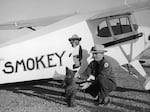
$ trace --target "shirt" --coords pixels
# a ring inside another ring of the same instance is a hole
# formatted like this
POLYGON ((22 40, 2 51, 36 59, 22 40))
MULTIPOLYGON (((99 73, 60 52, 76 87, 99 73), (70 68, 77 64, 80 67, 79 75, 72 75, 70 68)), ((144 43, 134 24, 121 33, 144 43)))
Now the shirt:
POLYGON ((72 56, 73 55, 74 56, 78 56, 79 54, 79 45, 73 48, 72 56))
POLYGON ((88 78, 90 74, 91 75, 95 76, 95 79, 100 75, 104 77, 108 78, 116 82, 115 79, 115 75, 111 65, 104 57, 101 61, 95 61, 95 60, 90 63, 86 69, 82 74, 85 78, 88 78))

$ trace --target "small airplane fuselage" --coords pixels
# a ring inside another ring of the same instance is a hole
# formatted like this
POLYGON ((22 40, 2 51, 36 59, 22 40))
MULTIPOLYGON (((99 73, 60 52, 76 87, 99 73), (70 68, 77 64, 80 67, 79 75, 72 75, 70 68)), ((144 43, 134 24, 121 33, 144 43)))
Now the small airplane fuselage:
MULTIPOLYGON (((106 53, 106 57, 111 61, 113 66, 120 66, 126 64, 130 64, 138 71, 139 71, 142 76, 146 78, 147 76, 144 70, 138 62, 138 58, 141 54, 150 44, 149 38, 145 34, 145 30, 142 30, 146 27, 141 26, 136 22, 134 17, 132 13, 126 12, 127 13, 122 13, 91 19, 93 16, 86 14, 79 14, 72 16, 48 26, 38 31, 36 31, 30 34, 25 36, 25 38, 29 38, 27 40, 5 46, 0 48, 1 55, 0 64, 0 84, 16 82, 34 80, 42 79, 53 78, 65 75, 65 70, 66 66, 72 68, 74 62, 72 56, 68 55, 72 52, 72 47, 68 40, 73 34, 77 34, 82 38, 80 44, 82 47, 83 53, 82 55, 81 66, 78 72, 80 74, 84 71, 91 59, 90 48, 95 44, 103 44, 108 52, 106 53), (89 19, 83 19, 87 17, 89 19)), ((150 35, 150 25, 146 29, 147 35, 150 35)), ((150 88, 150 86, 146 84, 146 87, 150 88)), ((150 81, 147 81, 149 85, 150 81)))

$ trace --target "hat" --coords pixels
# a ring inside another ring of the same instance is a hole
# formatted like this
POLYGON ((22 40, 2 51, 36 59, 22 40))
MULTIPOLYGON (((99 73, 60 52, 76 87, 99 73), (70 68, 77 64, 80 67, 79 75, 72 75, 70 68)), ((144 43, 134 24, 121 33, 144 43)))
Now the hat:
POLYGON ((106 50, 104 50, 104 45, 97 44, 95 45, 91 48, 91 53, 103 53, 108 51, 106 50))
POLYGON ((80 38, 77 34, 73 34, 75 35, 71 35, 73 36, 68 39, 69 41, 73 40, 77 40, 81 41, 81 36, 80 38))

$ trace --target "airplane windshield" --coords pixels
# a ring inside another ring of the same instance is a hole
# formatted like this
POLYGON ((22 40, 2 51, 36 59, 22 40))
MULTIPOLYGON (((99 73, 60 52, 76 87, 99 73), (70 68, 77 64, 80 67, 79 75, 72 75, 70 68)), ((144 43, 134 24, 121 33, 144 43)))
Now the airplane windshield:
POLYGON ((102 37, 111 37, 111 33, 106 22, 107 21, 104 21, 100 23, 97 28, 97 33, 98 31, 97 36, 102 37))
POLYGON ((135 24, 131 23, 130 16, 131 15, 123 15, 121 16, 117 16, 109 17, 102 20, 104 21, 100 21, 102 22, 97 26, 97 36, 102 37, 110 37, 119 35, 132 32, 138 29, 136 28, 139 27, 135 24))
POLYGON ((110 25, 113 31, 114 35, 117 35, 125 33, 132 32, 131 23, 130 25, 129 18, 127 17, 122 17, 120 18, 112 19, 108 22, 110 22, 110 25))

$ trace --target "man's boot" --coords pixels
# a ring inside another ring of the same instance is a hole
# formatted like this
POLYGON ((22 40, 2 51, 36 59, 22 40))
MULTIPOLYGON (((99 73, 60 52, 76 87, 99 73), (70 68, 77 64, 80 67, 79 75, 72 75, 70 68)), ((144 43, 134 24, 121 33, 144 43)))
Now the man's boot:
POLYGON ((108 98, 101 98, 101 96, 99 92, 98 94, 98 98, 94 101, 96 101, 95 105, 108 105, 110 103, 110 99, 108 98))
POLYGON ((96 100, 95 101, 95 105, 98 105, 103 103, 104 102, 104 98, 101 98, 100 92, 99 94, 98 92, 98 96, 96 100))

